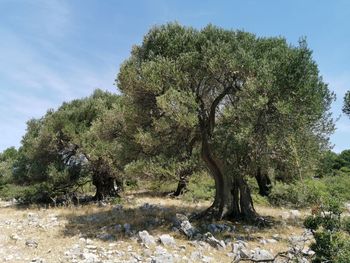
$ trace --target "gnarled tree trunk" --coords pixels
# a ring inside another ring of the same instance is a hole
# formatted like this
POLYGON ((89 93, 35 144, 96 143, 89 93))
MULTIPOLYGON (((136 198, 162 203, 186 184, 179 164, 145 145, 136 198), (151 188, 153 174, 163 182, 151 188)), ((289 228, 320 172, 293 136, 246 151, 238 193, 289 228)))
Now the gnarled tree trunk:
POLYGON ((214 201, 211 207, 205 212, 205 216, 213 217, 219 220, 226 218, 227 219, 234 219, 243 218, 249 220, 256 220, 257 214, 254 208, 249 187, 241 174, 231 173, 225 169, 223 164, 214 158, 208 142, 203 136, 202 140, 202 157, 210 172, 214 179, 216 192, 214 201))
POLYGON ((201 154, 204 161, 207 167, 214 179, 216 192, 214 201, 212 205, 205 213, 208 217, 213 217, 219 220, 225 218, 229 219, 244 218, 248 220, 254 220, 257 218, 257 214, 254 208, 251 196, 250 190, 242 175, 238 172, 228 170, 223 163, 216 159, 211 148, 211 143, 215 126, 216 109, 222 100, 227 94, 237 92, 240 88, 240 83, 235 77, 232 83, 227 84, 219 95, 214 99, 209 108, 207 106, 199 94, 197 94, 197 100, 199 103, 198 119, 200 128, 202 149, 201 154))
POLYGON ((93 179, 92 182, 93 184, 96 188, 96 192, 94 198, 96 200, 103 200, 108 197, 113 197, 118 196, 117 190, 115 189, 114 185, 115 179, 111 177, 108 177, 99 173, 93 175, 93 179))

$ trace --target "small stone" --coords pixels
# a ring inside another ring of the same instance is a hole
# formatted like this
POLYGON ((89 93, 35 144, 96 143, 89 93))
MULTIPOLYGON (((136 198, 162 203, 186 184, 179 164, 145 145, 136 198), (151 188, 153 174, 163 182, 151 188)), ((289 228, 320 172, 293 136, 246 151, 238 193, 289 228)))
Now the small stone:
POLYGON ((207 228, 209 231, 209 232, 214 233, 220 232, 219 231, 219 230, 216 226, 215 224, 209 224, 207 228))
POLYGON ((213 260, 213 258, 208 256, 203 255, 201 261, 201 262, 208 263, 212 262, 213 260))
POLYGON ((210 232, 209 232, 204 235, 204 237, 205 241, 209 244, 215 248, 220 249, 224 249, 226 246, 224 241, 223 240, 219 240, 214 237, 210 232))
POLYGON ((301 213, 297 210, 290 210, 290 214, 289 218, 292 219, 297 219, 301 217, 301 213))
POLYGON ((31 263, 44 263, 45 262, 44 259, 40 258, 35 258, 31 260, 31 263))
POLYGON ((11 239, 17 241, 17 240, 21 240, 21 238, 16 234, 12 234, 10 237, 11 239))
POLYGON ((308 256, 312 256, 316 253, 314 251, 309 248, 304 248, 302 251, 303 255, 308 256))
POLYGON ((346 203, 345 202, 345 207, 348 211, 350 214, 350 202, 346 203))
POLYGON ((192 238, 194 235, 196 231, 192 226, 190 222, 186 220, 186 221, 181 222, 180 228, 185 235, 190 238, 192 238))
POLYGON ((89 250, 97 250, 97 246, 91 245, 86 245, 86 248, 89 250))
POLYGON ((164 234, 160 236, 159 239, 161 243, 165 246, 176 246, 176 244, 175 239, 171 236, 167 234, 164 234))
POLYGON ((145 230, 144 231, 140 231, 138 234, 139 237, 142 243, 146 245, 155 245, 156 242, 155 241, 154 237, 151 235, 145 230))
POLYGON ((243 249, 240 250, 240 254, 239 254, 241 258, 249 258, 251 253, 248 249, 243 248, 243 249))
POLYGON ((257 260, 272 260, 274 258, 272 254, 266 250, 258 248, 257 248, 253 251, 252 255, 252 259, 257 260))
POLYGON ((119 212, 123 211, 123 205, 119 204, 118 204, 114 206, 113 205, 112 211, 115 212, 119 212))
POLYGON ((265 244, 273 244, 279 242, 277 240, 273 239, 263 239, 258 243, 265 244))
POLYGON ((281 239, 281 238, 279 234, 276 234, 272 235, 272 238, 278 241, 282 240, 281 239))
POLYGON ((259 242, 260 244, 264 245, 268 242, 264 239, 261 239, 259 242))
POLYGON ((26 240, 25 245, 32 248, 37 248, 38 246, 38 242, 34 240, 26 240))
POLYGON ((202 257, 202 253, 199 251, 196 251, 192 252, 190 257, 191 257, 192 260, 196 261, 201 259, 202 257))
POLYGON ((99 207, 106 207, 107 205, 108 204, 102 201, 99 201, 98 204, 99 207))
POLYGON ((11 261, 15 258, 14 257, 13 255, 9 255, 5 257, 4 260, 7 261, 11 261))
POLYGON ((131 230, 131 225, 127 223, 126 222, 123 226, 125 233, 129 233, 131 230))
POLYGON ((179 213, 173 218, 173 222, 176 227, 178 227, 182 224, 180 223, 184 221, 189 221, 188 217, 186 215, 182 214, 179 214, 179 213))
POLYGON ((88 253, 83 253, 80 255, 81 259, 85 260, 85 262, 90 262, 88 263, 96 262, 98 261, 98 257, 97 255, 93 253, 87 252, 88 253))
POLYGON ((122 225, 118 224, 114 226, 114 227, 116 231, 117 232, 121 232, 122 230, 122 225))

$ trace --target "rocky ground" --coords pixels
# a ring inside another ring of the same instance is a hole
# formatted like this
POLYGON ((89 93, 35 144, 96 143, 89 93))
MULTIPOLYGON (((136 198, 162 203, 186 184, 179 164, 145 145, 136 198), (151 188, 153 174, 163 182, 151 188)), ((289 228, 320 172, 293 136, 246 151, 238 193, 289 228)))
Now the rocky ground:
POLYGON ((243 224, 239 222, 193 222, 187 218, 192 213, 200 211, 209 205, 208 203, 195 204, 169 198, 149 197, 132 195, 124 198, 123 204, 116 204, 98 203, 82 206, 51 208, 19 208, 9 202, 0 202, 0 261, 7 262, 155 262, 161 263, 174 262, 263 262, 292 262, 292 258, 298 258, 296 262, 308 262, 309 255, 313 253, 307 248, 312 236, 302 228, 302 219, 305 215, 305 211, 272 208, 268 207, 257 207, 258 212, 273 223, 269 226, 255 226, 243 224))

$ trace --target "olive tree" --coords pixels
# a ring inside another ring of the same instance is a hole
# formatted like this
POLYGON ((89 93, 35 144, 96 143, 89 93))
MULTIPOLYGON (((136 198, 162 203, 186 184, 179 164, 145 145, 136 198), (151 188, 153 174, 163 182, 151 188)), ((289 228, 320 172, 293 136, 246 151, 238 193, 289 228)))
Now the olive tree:
POLYGON ((44 195, 39 201, 48 201, 55 196, 72 192, 79 186, 91 180, 96 189, 95 198, 99 200, 109 196, 113 196, 117 194, 114 183, 118 177, 118 167, 115 163, 118 157, 110 153, 112 147, 116 147, 116 137, 98 136, 102 133, 108 134, 119 128, 114 126, 112 131, 106 123, 103 127, 99 124, 109 111, 116 108, 120 96, 97 90, 89 97, 63 103, 57 110, 49 110, 47 114, 40 119, 28 121, 27 132, 22 140, 22 145, 19 151, 20 157, 16 165, 15 177, 17 182, 23 184, 37 185, 39 195, 44 195), (110 147, 104 147, 100 145, 110 145, 110 147))
POLYGON ((311 52, 302 40, 298 46, 291 46, 282 38, 259 38, 249 32, 226 30, 210 25, 200 30, 171 23, 166 25, 152 28, 144 38, 141 45, 134 46, 129 59, 124 62, 117 79, 117 85, 129 102, 128 106, 133 113, 132 121, 138 125, 134 137, 136 142, 149 154, 158 154, 162 151, 172 155, 185 155, 185 149, 195 142, 200 151, 201 159, 214 179, 216 191, 214 202, 205 214, 219 218, 231 218, 241 216, 248 218, 256 218, 256 213, 245 177, 265 168, 265 161, 281 160, 291 149, 285 145, 289 140, 291 145, 300 145, 301 137, 296 133, 305 134, 316 141, 325 140, 331 124, 328 110, 333 97, 319 75, 316 63, 312 59, 311 52))

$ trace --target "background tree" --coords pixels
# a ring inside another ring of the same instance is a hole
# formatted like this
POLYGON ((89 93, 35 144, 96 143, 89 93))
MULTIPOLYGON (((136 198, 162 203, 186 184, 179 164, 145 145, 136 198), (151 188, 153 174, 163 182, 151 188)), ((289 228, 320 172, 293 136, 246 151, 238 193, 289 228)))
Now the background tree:
POLYGON ((326 136, 332 126, 328 112, 332 97, 327 87, 319 76, 317 67, 304 40, 297 47, 289 46, 283 38, 258 38, 252 34, 240 31, 225 30, 210 25, 201 30, 181 26, 175 23, 153 28, 145 37, 142 44, 133 48, 130 58, 122 65, 118 78, 118 86, 130 102, 128 106, 135 114, 133 120, 138 128, 134 139, 150 155, 165 151, 172 156, 182 156, 192 140, 197 140, 203 162, 214 179, 216 191, 214 203, 206 213, 217 218, 242 216, 255 219, 256 215, 245 176, 257 173, 266 160, 282 162, 284 156, 292 156, 291 150, 299 156, 302 138, 296 134, 300 132, 319 142, 326 140, 326 136), (290 148, 284 145, 289 141, 290 148))
POLYGON ((350 116, 350 91, 347 91, 345 95, 344 94, 343 103, 343 107, 342 109, 343 113, 344 113, 349 116, 350 116))
POLYGON ((13 178, 13 166, 18 157, 18 152, 15 147, 11 147, 6 149, 1 153, 0 154, 0 188, 4 185, 12 182, 13 178))
POLYGON ((41 201, 47 202, 53 197, 72 192, 79 186, 87 182, 88 178, 92 177, 92 182, 96 188, 95 199, 101 199, 110 195, 115 195, 114 180, 116 177, 115 171, 111 169, 107 161, 102 158, 95 158, 89 146, 95 138, 90 136, 90 130, 94 124, 107 110, 112 108, 117 102, 119 97, 97 89, 92 96, 85 98, 65 103, 55 111, 51 110, 42 118, 38 120, 32 120, 28 122, 27 132, 23 138, 20 153, 21 157, 17 164, 15 178, 18 183, 37 185, 37 193, 32 194, 41 201))

